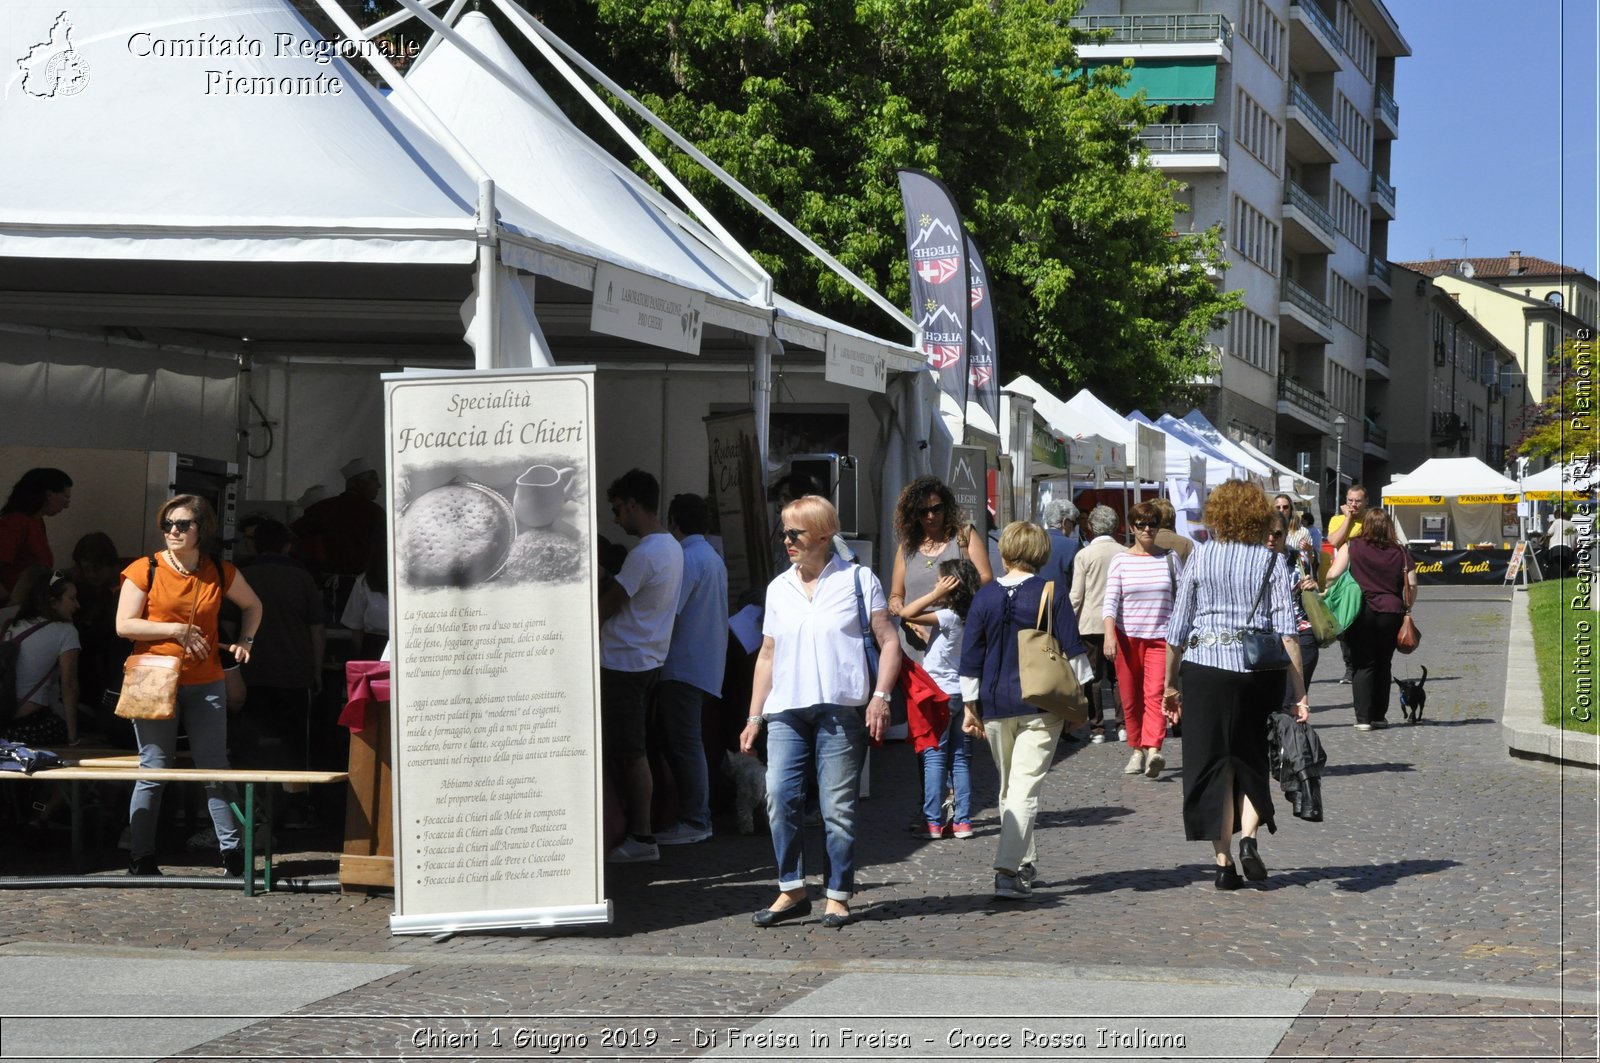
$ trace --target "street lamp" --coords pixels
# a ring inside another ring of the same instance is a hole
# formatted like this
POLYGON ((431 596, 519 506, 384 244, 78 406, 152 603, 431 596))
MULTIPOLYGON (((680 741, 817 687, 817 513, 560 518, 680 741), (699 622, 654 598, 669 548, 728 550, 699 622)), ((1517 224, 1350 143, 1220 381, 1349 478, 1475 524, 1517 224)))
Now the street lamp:
POLYGON ((1334 509, 1338 508, 1343 489, 1342 480, 1342 447, 1347 421, 1342 413, 1337 413, 1333 421, 1336 443, 1336 452, 1335 456, 1336 466, 1334 509))

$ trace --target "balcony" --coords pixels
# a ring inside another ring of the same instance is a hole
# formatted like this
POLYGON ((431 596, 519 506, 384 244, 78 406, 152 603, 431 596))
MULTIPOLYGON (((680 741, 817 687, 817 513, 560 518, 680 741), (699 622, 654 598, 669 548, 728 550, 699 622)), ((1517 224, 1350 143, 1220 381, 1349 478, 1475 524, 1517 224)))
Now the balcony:
POLYGON ((1371 419, 1365 419, 1364 423, 1365 431, 1365 437, 1363 443, 1363 452, 1365 456, 1387 461, 1389 457, 1387 449, 1387 431, 1379 426, 1371 419))
POLYGON ((1293 343, 1328 344, 1334 340, 1333 315, 1331 307, 1292 280, 1285 278, 1282 283, 1279 308, 1280 330, 1284 340, 1293 343))
POLYGON ((1369 255, 1368 260, 1367 277, 1370 296, 1387 301, 1392 298, 1391 275, 1389 264, 1383 259, 1375 255, 1369 255))
POLYGON ((1291 181, 1286 181, 1283 205, 1283 241, 1286 249, 1298 253, 1324 254, 1335 252, 1337 237, 1334 219, 1325 207, 1316 201, 1312 194, 1291 181))
POLYGON ((1276 411, 1279 416, 1296 421, 1304 428, 1319 434, 1332 434, 1329 404, 1325 396, 1287 376, 1280 376, 1278 383, 1278 394, 1276 411))
POLYGON ((1167 171, 1225 173, 1228 168, 1228 133, 1219 124, 1157 124, 1146 127, 1139 135, 1139 141, 1150 151, 1150 161, 1153 166, 1167 171))
POLYGON ((1378 84, 1375 89, 1374 112, 1374 135, 1380 139, 1396 139, 1399 135, 1399 108, 1391 92, 1384 85, 1378 84))
POLYGON ((1309 72, 1336 72, 1343 69, 1343 37, 1319 5, 1311 0, 1292 0, 1289 8, 1290 24, 1290 63, 1296 69, 1309 72))
POLYGON ((1382 378, 1386 380, 1392 379, 1390 366, 1391 354, 1387 346, 1371 336, 1367 337, 1365 368, 1368 375, 1382 378))
POLYGON ((1211 58, 1220 63, 1231 62, 1232 27, 1227 18, 1217 13, 1194 14, 1136 14, 1075 16, 1069 20, 1069 27, 1090 35, 1093 39, 1076 47, 1081 62, 1128 57, 1159 58, 1211 58))
POLYGON ((1395 216, 1396 195, 1395 190, 1382 176, 1375 172, 1372 176, 1370 205, 1374 219, 1385 220, 1393 220, 1395 216))
POLYGON ((1339 137, 1337 127, 1333 120, 1299 83, 1291 83, 1286 117, 1287 121, 1286 138, 1289 156, 1308 163, 1331 163, 1337 161, 1339 137))

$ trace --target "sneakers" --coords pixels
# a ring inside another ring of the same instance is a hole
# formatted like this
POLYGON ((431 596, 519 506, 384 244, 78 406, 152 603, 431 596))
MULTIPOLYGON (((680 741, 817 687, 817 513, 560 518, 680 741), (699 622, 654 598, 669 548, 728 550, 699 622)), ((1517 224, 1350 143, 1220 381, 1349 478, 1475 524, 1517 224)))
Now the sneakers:
POLYGON ((660 857, 658 845, 653 842, 643 842, 629 835, 620 844, 608 851, 606 858, 606 863, 635 863, 658 862, 660 857))
POLYGON ((1103 744, 1105 741, 1105 737, 1104 732, 1096 731, 1091 734, 1090 741, 1093 744, 1103 744))
POLYGON ((1345 685, 1350 685, 1353 681, 1353 672, 1347 670, 1341 678, 1340 677, 1339 683, 1345 685))
POLYGON ((186 849, 191 852, 204 852, 210 850, 217 850, 219 846, 214 827, 206 826, 189 837, 186 842, 186 849))
POLYGON ((997 872, 995 876, 994 897, 1001 899, 1028 899, 1031 895, 1031 885, 1022 878, 1021 874, 1009 874, 1002 872, 997 872))
POLYGON ((236 847, 232 849, 222 850, 220 854, 221 862, 227 877, 242 878, 245 870, 244 849, 236 847))
POLYGON ((1146 755, 1144 749, 1134 749, 1124 769, 1124 774, 1133 775, 1141 774, 1145 771, 1146 755))
POLYGON ((1370 731, 1373 729, 1373 725, 1369 723, 1363 723, 1359 722, 1353 725, 1355 731, 1370 731))
POLYGON ((1023 864, 1018 873, 1018 877, 1031 889, 1037 878, 1037 868, 1033 863, 1029 862, 1023 864))
POLYGON ((953 836, 957 839, 969 839, 974 836, 974 831, 970 822, 962 821, 957 821, 952 826, 953 836))
POLYGON ((1125 727, 1118 727, 1118 740, 1121 742, 1125 742, 1127 738, 1127 733, 1125 727))
POLYGON ((1151 750, 1145 765, 1145 775, 1151 779, 1156 779, 1164 768, 1166 763, 1165 758, 1159 750, 1151 750))
POLYGON ((1387 719, 1374 719, 1370 725, 1373 730, 1386 729, 1388 725, 1387 719))
POLYGON ((696 828, 679 822, 663 830, 657 831, 655 835, 657 845, 678 845, 695 844, 709 840, 712 836, 712 830, 696 828))
POLYGON ((148 877, 161 877, 162 873, 154 856, 131 859, 128 872, 129 876, 148 877))
POLYGON ((931 840, 938 840, 943 838, 943 827, 942 823, 929 821, 919 833, 919 835, 931 840))

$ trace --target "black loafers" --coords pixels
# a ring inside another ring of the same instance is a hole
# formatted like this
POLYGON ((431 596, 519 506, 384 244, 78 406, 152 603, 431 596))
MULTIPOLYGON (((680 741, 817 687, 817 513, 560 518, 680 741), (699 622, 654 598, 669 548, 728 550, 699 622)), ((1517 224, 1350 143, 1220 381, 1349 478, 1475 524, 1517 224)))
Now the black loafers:
POLYGON ((821 918, 821 926, 830 929, 839 929, 853 922, 853 915, 849 912, 842 913, 825 913, 821 918))
POLYGON ((1238 890, 1242 885, 1243 881, 1230 860, 1226 865, 1216 865, 1215 888, 1219 890, 1238 890))
POLYGON ((1245 877, 1252 881, 1260 881, 1268 878, 1268 871, 1259 854, 1256 839, 1248 837, 1242 837, 1239 844, 1239 862, 1244 872, 1245 877))
POLYGON ((759 927, 770 927, 781 923, 808 916, 812 910, 812 905, 809 899, 792 904, 780 910, 766 909, 759 910, 752 915, 752 923, 759 927))

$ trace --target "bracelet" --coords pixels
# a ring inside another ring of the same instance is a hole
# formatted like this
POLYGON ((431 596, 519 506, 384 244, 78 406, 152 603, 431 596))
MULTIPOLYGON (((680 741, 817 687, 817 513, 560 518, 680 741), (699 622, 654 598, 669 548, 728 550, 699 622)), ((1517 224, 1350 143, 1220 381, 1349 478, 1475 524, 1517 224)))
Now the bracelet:
POLYGON ((881 699, 886 702, 890 701, 890 695, 886 692, 879 690, 875 690, 870 698, 881 699))
POLYGON ((255 636, 244 636, 239 640, 246 645, 252 645, 255 640, 255 636))
POLYGON ((753 723, 760 725, 764 723, 764 715, 747 715, 747 725, 753 723))

